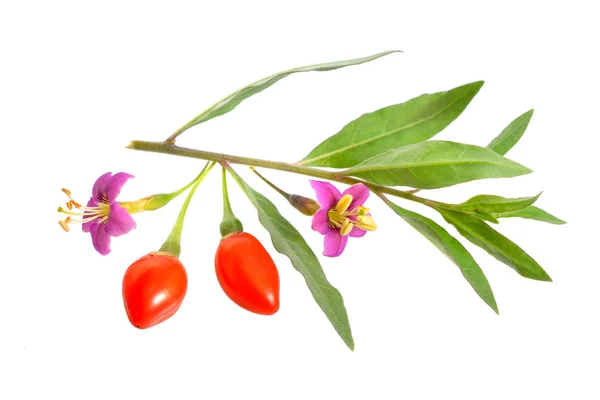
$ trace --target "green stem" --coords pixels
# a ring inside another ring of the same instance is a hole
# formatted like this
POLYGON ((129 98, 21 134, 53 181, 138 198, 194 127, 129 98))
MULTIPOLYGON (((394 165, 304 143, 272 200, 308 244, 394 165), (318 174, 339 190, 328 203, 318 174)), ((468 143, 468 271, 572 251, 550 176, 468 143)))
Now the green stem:
POLYGON ((215 162, 207 162, 207 163, 202 171, 193 183, 193 185, 184 202, 178 216, 175 224, 170 234, 159 250, 161 252, 166 252, 178 258, 181 250, 180 244, 184 221, 186 213, 192 198, 199 185, 207 174, 208 174, 215 164, 215 162))
POLYGON ((164 142, 133 141, 126 147, 131 149, 161 153, 200 159, 217 162, 225 161, 231 163, 279 170, 306 175, 329 180, 335 180, 336 173, 322 170, 314 168, 290 164, 288 163, 264 160, 212 152, 181 147, 171 143, 164 142))
POLYGON ((233 213, 229 199, 228 192, 226 176, 226 172, 225 168, 222 168, 222 186, 223 204, 223 208, 224 218, 228 218, 235 217, 233 213))
POLYGON ((285 198, 289 200, 291 196, 290 194, 284 191, 278 187, 258 172, 254 167, 250 167, 252 171, 253 172, 262 180, 273 189, 278 193, 282 195, 285 198))
POLYGON ((126 148, 137 150, 160 153, 185 157, 201 159, 220 163, 224 162, 278 170, 329 180, 351 185, 358 183, 362 183, 368 187, 372 191, 387 194, 423 204, 428 205, 435 204, 436 202, 415 195, 409 191, 404 191, 368 182, 355 178, 344 176, 340 176, 339 172, 327 171, 321 169, 282 162, 264 160, 212 152, 181 147, 169 142, 132 141, 126 148))
POLYGON ((181 188, 167 195, 172 199, 173 199, 177 197, 184 192, 200 179, 205 170, 206 166, 205 167, 200 173, 200 174, 187 184, 181 188))
POLYGON ((222 221, 220 225, 220 232, 222 237, 241 232, 243 232, 243 226, 241 222, 234 214, 231 207, 228 194, 226 175, 226 170, 224 166, 222 169, 222 182, 223 204, 223 217, 222 221))

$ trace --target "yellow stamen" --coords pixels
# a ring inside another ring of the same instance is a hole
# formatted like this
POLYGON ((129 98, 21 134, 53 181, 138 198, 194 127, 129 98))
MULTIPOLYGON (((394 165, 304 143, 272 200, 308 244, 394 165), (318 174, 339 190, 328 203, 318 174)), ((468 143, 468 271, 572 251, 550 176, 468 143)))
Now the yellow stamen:
POLYGON ((367 231, 373 231, 377 229, 377 224, 376 224, 371 216, 363 215, 359 215, 357 218, 356 222, 356 226, 361 229, 367 231))
POLYGON ((97 206, 84 207, 78 202, 71 198, 71 192, 63 187, 62 192, 66 194, 69 198, 69 200, 66 204, 67 210, 63 209, 62 207, 58 207, 58 212, 67 214, 66 220, 59 221, 59 225, 68 233, 70 230, 68 224, 81 224, 93 221, 97 221, 100 223, 105 222, 108 218, 110 207, 108 201, 99 203, 97 206), (78 209, 78 212, 72 210, 74 208, 78 209), (73 220, 72 216, 78 218, 73 220))
POLYGON ((353 196, 349 194, 346 194, 339 200, 335 207, 336 211, 340 213, 341 214, 345 213, 351 203, 353 199, 353 196))
POLYGON ((65 232, 69 232, 70 230, 68 226, 68 225, 71 221, 71 217, 69 216, 64 220, 62 220, 58 221, 58 222, 61 227, 65 232))
POLYGON ((353 196, 349 194, 346 194, 339 200, 335 206, 328 211, 329 223, 331 228, 335 228, 339 229, 342 236, 348 236, 354 227, 367 231, 372 231, 376 230, 377 226, 372 217, 369 215, 370 209, 362 206, 358 206, 352 210, 348 210, 349 207, 353 200, 353 196), (351 219, 348 217, 356 217, 351 219))
POLYGON ((341 236, 347 236, 352 230, 354 226, 351 220, 347 218, 346 218, 340 229, 340 232, 341 236))

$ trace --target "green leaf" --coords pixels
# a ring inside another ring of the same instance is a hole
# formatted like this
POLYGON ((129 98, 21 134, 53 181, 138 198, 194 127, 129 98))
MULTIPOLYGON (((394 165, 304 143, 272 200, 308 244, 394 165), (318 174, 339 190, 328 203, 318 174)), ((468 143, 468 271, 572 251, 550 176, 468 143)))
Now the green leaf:
POLYGON ((445 187, 478 179, 514 177, 532 172, 531 170, 488 149, 472 145, 445 141, 427 141, 394 149, 371 158, 360 164, 339 173, 340 176, 352 176, 362 178, 370 182, 383 185, 400 186, 406 186, 422 189, 429 189, 445 187))
POLYGON ((240 89, 219 101, 197 116, 181 128, 173 135, 175 137, 191 127, 227 113, 231 111, 239 105, 244 100, 268 88, 280 80, 292 74, 297 73, 315 71, 328 71, 350 66, 366 63, 395 52, 401 52, 398 50, 391 50, 365 57, 347 60, 324 63, 300 67, 280 72, 257 81, 240 89))
POLYGON ((476 216, 481 219, 495 224, 498 224, 499 222, 495 217, 489 214, 479 211, 475 211, 477 210, 469 212, 471 213, 471 214, 476 216))
POLYGON ((409 224, 424 236, 459 268, 465 278, 482 300, 498 314, 498 308, 491 287, 486 277, 481 269, 472 256, 459 241, 452 236, 442 227, 432 220, 417 213, 404 209, 388 200, 385 196, 381 196, 385 203, 395 212, 409 224))
POLYGON ((523 209, 515 211, 511 211, 500 213, 496 213, 492 215, 496 218, 504 218, 517 217, 545 222, 558 225, 566 224, 566 222, 535 206, 530 206, 523 209))
POLYGON ((455 209, 468 212, 477 211, 489 214, 501 213, 520 210, 532 205, 539 197, 541 193, 532 197, 510 198, 493 195, 480 195, 473 197, 465 202, 454 206, 455 209))
POLYGON ((501 155, 505 155, 521 138, 527 128, 534 111, 533 109, 532 109, 518 117, 509 124, 487 147, 492 150, 501 155))
POLYGON ((341 131, 327 139, 310 152, 300 163, 305 165, 341 168, 351 167, 372 157, 392 149, 428 140, 440 132, 460 115, 480 89, 484 82, 478 81, 461 86, 448 91, 422 95, 403 103, 390 106, 365 114, 346 125, 341 131))
POLYGON ((436 207, 435 209, 442 215, 447 222, 455 226, 459 233, 474 244, 485 250, 492 256, 514 269, 521 275, 531 279, 543 281, 551 281, 551 279, 539 264, 520 247, 498 232, 477 217, 457 211, 436 207))
POLYGON ((338 290, 329 283, 317 257, 297 230, 280 214, 275 205, 262 195, 254 190, 232 169, 227 169, 238 183, 258 212, 259 221, 269 233, 274 247, 278 252, 288 257, 296 270, 302 274, 312 295, 346 345, 352 350, 355 348, 348 317, 342 296, 338 290))

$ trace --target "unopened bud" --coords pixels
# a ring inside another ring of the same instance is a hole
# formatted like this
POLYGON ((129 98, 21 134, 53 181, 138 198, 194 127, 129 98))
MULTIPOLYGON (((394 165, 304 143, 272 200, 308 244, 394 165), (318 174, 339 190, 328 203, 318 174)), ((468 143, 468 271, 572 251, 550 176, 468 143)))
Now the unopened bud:
POLYGON ((289 203, 295 208, 303 214, 309 216, 313 215, 321 208, 318 202, 312 199, 303 196, 297 195, 290 195, 288 198, 289 203))

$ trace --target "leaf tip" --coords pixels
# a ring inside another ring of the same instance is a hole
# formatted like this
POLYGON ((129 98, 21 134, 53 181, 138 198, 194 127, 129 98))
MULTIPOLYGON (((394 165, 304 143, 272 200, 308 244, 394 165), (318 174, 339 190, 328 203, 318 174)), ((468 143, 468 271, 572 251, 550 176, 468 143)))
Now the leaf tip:
POLYGON ((553 282, 552 278, 543 270, 542 269, 542 274, 538 277, 534 278, 537 280, 545 282, 553 282))
POLYGON ((525 175, 530 174, 534 172, 533 170, 525 166, 524 167, 521 163, 522 174, 520 175, 525 175))
POLYGON ((350 340, 345 340, 345 342, 348 348, 349 348, 353 353, 355 349, 355 345, 354 342, 352 338, 348 339, 350 340))
POLYGON ((499 315, 499 311, 498 306, 494 297, 493 294, 491 294, 491 298, 485 299, 482 298, 487 305, 498 315, 499 315))
POLYGON ((478 90, 484 85, 485 81, 481 80, 477 81, 476 81, 471 84, 473 86, 478 90))

